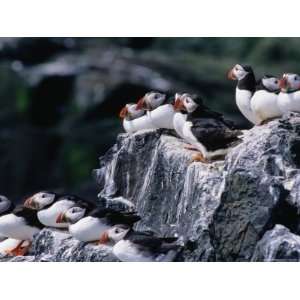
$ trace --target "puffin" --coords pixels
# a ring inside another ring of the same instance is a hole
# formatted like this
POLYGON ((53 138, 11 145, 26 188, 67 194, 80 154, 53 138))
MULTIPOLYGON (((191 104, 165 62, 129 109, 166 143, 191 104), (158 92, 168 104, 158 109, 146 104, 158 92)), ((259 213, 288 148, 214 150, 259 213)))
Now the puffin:
POLYGON ((241 112, 251 123, 255 124, 259 124, 259 119, 255 115, 251 109, 251 99, 255 91, 256 87, 256 81, 254 73, 251 66, 245 65, 236 64, 227 74, 228 79, 232 80, 236 80, 238 81, 236 89, 236 103, 238 107, 241 112))
MULTIPOLYGON (((0 217, 4 215, 9 214, 15 207, 15 206, 12 201, 11 201, 6 197, 4 195, 0 195, 0 217)), ((0 233, 0 241, 4 241, 2 240, 6 239, 6 236, 1 235, 1 231, 0 233)))
POLYGON ((287 73, 282 75, 282 77, 280 81, 280 86, 281 90, 278 96, 278 105, 282 113, 283 114, 289 112, 300 112, 300 76, 297 74, 287 73))
POLYGON ((19 240, 19 241, 14 248, 7 251, 7 254, 12 255, 24 255, 29 249, 34 236, 45 226, 37 219, 37 211, 23 206, 18 206, 9 214, 0 217, 0 230, 1 234, 9 238, 19 240))
POLYGON ((106 231, 102 235, 99 242, 101 244, 107 244, 111 242, 114 244, 112 250, 113 254, 122 262, 140 262, 169 261, 173 261, 176 257, 182 247, 176 243, 178 239, 177 237, 158 237, 147 232, 142 232, 134 231, 130 226, 122 224, 117 224, 106 231))
POLYGON ((150 91, 152 92, 147 93, 138 101, 137 106, 138 109, 143 109, 147 111, 147 114, 156 128, 174 129, 173 124, 173 117, 175 113, 172 103, 173 101, 172 97, 167 99, 166 95, 155 91, 150 91))
POLYGON ((251 99, 251 109, 255 116, 258 121, 258 124, 262 124, 266 121, 279 117, 283 114, 282 113, 278 105, 278 95, 280 91, 280 83, 279 79, 272 75, 264 75, 258 82, 256 87, 256 91, 251 99))
POLYGON ((175 101, 174 108, 177 111, 181 111, 186 114, 186 119, 184 123, 174 127, 181 127, 180 130, 185 141, 186 141, 193 146, 189 149, 195 149, 200 152, 193 156, 193 161, 198 161, 206 163, 213 158, 226 155, 229 150, 242 141, 239 137, 243 135, 242 131, 236 129, 233 122, 224 119, 222 114, 213 111, 204 105, 202 99, 196 95, 192 95, 185 93, 175 101))
POLYGON ((50 191, 40 191, 25 199, 24 204, 24 206, 31 209, 40 210, 50 206, 51 205, 56 201, 59 196, 58 194, 50 191))
POLYGON ((123 127, 126 132, 130 134, 132 134, 140 130, 150 129, 154 129, 158 128, 154 126, 149 117, 143 109, 137 108, 138 105, 134 103, 130 103, 125 105, 122 109, 119 114, 119 116, 123 121, 123 127))
POLYGON ((55 196, 51 203, 47 202, 47 205, 42 205, 45 204, 45 199, 41 195, 30 198, 26 200, 24 205, 29 208, 38 210, 37 215, 40 222, 44 225, 49 227, 60 228, 68 228, 68 224, 59 221, 61 214, 65 212, 70 208, 74 206, 79 206, 84 208, 90 211, 95 208, 95 204, 85 200, 77 196, 73 195, 59 195, 53 193, 55 196))
POLYGON ((89 242, 98 241, 100 236, 108 229, 117 224, 125 224, 131 227, 137 222, 141 219, 136 212, 123 212, 115 210, 108 208, 103 208, 99 207, 95 209, 91 212, 86 215, 86 210, 82 208, 78 207, 72 207, 60 217, 60 222, 69 223, 69 233, 76 239, 83 242, 89 242))

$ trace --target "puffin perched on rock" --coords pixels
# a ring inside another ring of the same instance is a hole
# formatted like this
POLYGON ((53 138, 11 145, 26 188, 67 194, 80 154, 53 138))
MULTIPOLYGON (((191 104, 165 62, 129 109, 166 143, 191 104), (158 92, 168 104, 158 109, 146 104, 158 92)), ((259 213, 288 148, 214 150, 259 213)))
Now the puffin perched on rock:
POLYGON ((72 207, 65 213, 60 217, 60 222, 69 223, 69 233, 76 239, 83 242, 89 242, 98 241, 103 232, 110 228, 114 225, 119 224, 125 224, 130 227, 131 227, 137 222, 141 219, 135 212, 122 212, 107 208, 97 208, 88 214, 86 216, 86 210, 82 208, 78 207, 72 207))
MULTIPOLYGON (((8 214, 14 210, 15 206, 12 201, 11 201, 6 197, 2 195, 0 195, 0 217, 4 215, 8 214)), ((2 240, 6 239, 6 236, 2 236, 0 231, 0 241, 4 241, 2 240)))
POLYGON ((115 225, 102 234, 99 243, 104 244, 111 242, 114 244, 112 251, 115 256, 120 260, 124 262, 140 262, 169 261, 173 261, 183 246, 176 244, 178 237, 157 237, 152 234, 134 231, 132 228, 126 225, 115 225))
POLYGON ((266 75, 260 79, 256 87, 256 91, 251 99, 251 109, 257 121, 258 120, 258 124, 261 124, 266 121, 277 117, 281 117, 282 113, 278 105, 278 95, 280 91, 280 83, 279 79, 274 76, 270 75, 266 75))
POLYGON ((37 219, 37 211, 23 206, 21 206, 16 208, 9 214, 0 217, 0 230, 1 234, 9 238, 19 240, 19 243, 17 243, 16 247, 8 251, 7 250, 7 254, 14 255, 24 255, 28 250, 35 234, 36 234, 45 226, 37 219))
POLYGON ((300 76, 297 74, 288 73, 283 75, 281 80, 280 81, 280 85, 281 91, 279 95, 278 96, 278 105, 282 113, 283 114, 289 112, 300 112, 300 76))
POLYGON ((139 100, 137 104, 137 108, 146 110, 149 117, 153 125, 157 128, 174 129, 173 125, 173 121, 174 111, 172 102, 174 101, 171 97, 167 99, 166 95, 155 91, 150 92, 145 94, 144 97, 139 100))
POLYGON ((210 159, 226 155, 229 150, 241 141, 239 137, 242 135, 242 132, 234 128, 234 124, 230 121, 225 120, 221 114, 208 109, 197 95, 184 94, 176 99, 174 106, 175 111, 180 111, 184 114, 186 114, 185 122, 181 122, 180 124, 176 124, 176 119, 174 119, 174 126, 180 135, 182 135, 185 141, 192 145, 194 149, 196 149, 201 152, 193 156, 193 161, 208 162, 210 159))
POLYGON ((124 106, 121 111, 119 115, 120 118, 123 119, 123 127, 126 132, 131 134, 136 132, 140 130, 151 129, 156 129, 156 128, 151 121, 149 117, 142 108, 137 108, 138 105, 133 103, 129 103, 124 106))
POLYGON ((256 87, 256 82, 254 73, 251 67, 252 66, 236 64, 227 74, 228 79, 233 80, 237 80, 238 82, 236 89, 236 103, 238 107, 241 112, 248 120, 254 124, 259 124, 260 120, 256 117, 251 108, 251 99, 255 91, 256 87))

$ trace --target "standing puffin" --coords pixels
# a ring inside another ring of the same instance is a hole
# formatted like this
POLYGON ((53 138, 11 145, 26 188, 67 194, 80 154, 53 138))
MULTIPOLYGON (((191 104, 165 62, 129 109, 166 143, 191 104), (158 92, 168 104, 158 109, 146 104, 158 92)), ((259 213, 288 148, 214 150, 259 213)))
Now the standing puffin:
POLYGON ((33 239, 34 235, 38 233, 45 225, 41 224, 37 217, 37 211, 29 208, 22 206, 16 208, 9 214, 0 217, 0 230, 1 234, 9 238, 18 240, 20 241, 15 248, 8 251, 7 254, 14 255, 24 255, 29 248, 33 239))
POLYGON ((60 217, 60 222, 69 223, 69 233, 76 239, 83 242, 88 242, 97 241, 102 234, 104 232, 108 229, 117 224, 125 224, 131 227, 135 223, 141 219, 135 212, 122 212, 107 208, 97 208, 91 212, 85 217, 86 213, 85 209, 77 207, 71 208, 65 213, 60 217))
POLYGON ((254 124, 258 124, 259 121, 251 109, 251 99, 255 91, 256 83, 255 76, 253 71, 251 67, 247 65, 236 64, 227 74, 228 79, 233 80, 239 80, 236 89, 236 103, 238 107, 241 112, 248 120, 254 124))
POLYGON ((156 128, 151 121, 149 117, 145 112, 143 109, 137 108, 138 105, 133 103, 129 103, 124 106, 121 111, 119 115, 120 118, 123 119, 123 127, 126 132, 131 134, 140 130, 151 129, 156 129, 156 128))
POLYGON ((230 148, 236 145, 241 141, 239 137, 243 133, 240 131, 235 129, 233 123, 224 119, 222 115, 207 108, 199 97, 187 94, 183 94, 180 98, 177 99, 174 105, 175 111, 182 111, 187 113, 186 120, 181 126, 180 132, 185 140, 200 152, 193 157, 193 161, 207 162, 212 158, 226 155, 230 148))
POLYGON ((147 233, 134 231, 133 229, 126 225, 115 225, 102 234, 99 243, 102 244, 106 244, 110 242, 114 243, 112 251, 115 256, 121 261, 126 262, 143 262, 166 261, 173 261, 176 257, 181 247, 180 245, 176 244, 177 238, 173 237, 166 238, 162 237, 157 237, 151 234, 147 233))
POLYGON ((288 73, 283 75, 282 79, 280 81, 281 92, 278 96, 278 105, 282 113, 283 114, 289 112, 289 111, 294 112, 300 112, 300 76, 297 74, 295 74, 288 73))
POLYGON ((157 128, 174 129, 173 124, 174 109, 172 104, 173 100, 172 98, 167 99, 165 94, 160 93, 152 91, 153 92, 146 93, 144 97, 139 100, 137 106, 138 109, 143 109, 147 111, 147 115, 150 117, 151 121, 154 125, 157 128))
POLYGON ((278 117, 282 115, 281 111, 278 106, 277 99, 278 101, 278 95, 280 91, 280 83, 279 79, 271 75, 266 75, 260 79, 256 87, 256 91, 253 96, 251 100, 251 108, 257 120, 259 120, 259 125, 265 121, 278 117))
MULTIPOLYGON (((0 195, 0 217, 4 215, 9 214, 15 207, 15 206, 12 201, 11 201, 6 197, 2 195, 0 195)), ((0 241, 3 241, 6 237, 7 236, 2 236, 0 231, 0 241)))

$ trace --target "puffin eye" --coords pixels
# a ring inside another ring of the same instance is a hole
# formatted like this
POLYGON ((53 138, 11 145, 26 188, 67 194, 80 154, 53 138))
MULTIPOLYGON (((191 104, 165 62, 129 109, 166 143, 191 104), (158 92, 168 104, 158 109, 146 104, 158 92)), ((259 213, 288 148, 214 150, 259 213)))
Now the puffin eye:
POLYGON ((44 194, 43 193, 41 197, 44 198, 47 196, 44 194))
POLYGON ((119 229, 116 229, 115 232, 117 235, 119 233, 119 229))

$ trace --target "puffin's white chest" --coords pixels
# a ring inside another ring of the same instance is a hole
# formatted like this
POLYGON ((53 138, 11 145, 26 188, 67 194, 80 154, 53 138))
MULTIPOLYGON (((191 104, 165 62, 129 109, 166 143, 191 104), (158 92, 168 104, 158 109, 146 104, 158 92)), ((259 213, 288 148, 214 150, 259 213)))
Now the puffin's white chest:
POLYGON ((1 242, 0 243, 0 254, 6 254, 8 250, 9 251, 10 251, 16 248, 22 241, 23 240, 11 239, 13 238, 8 238, 1 242))
POLYGON ((173 126, 176 132, 180 137, 184 138, 183 132, 183 128, 187 118, 187 115, 185 114, 179 113, 181 112, 176 112, 173 117, 173 126))
POLYGON ((95 241, 100 239, 100 237, 105 230, 109 229, 109 227, 104 224, 102 224, 100 220, 96 218, 92 217, 89 216, 82 219, 77 222, 76 223, 69 226, 69 231, 71 235, 75 238, 80 241, 86 242, 95 241))
POLYGON ((123 124, 124 130, 128 133, 132 133, 136 132, 140 130, 153 129, 154 129, 158 128, 154 126, 148 114, 145 115, 141 117, 130 121, 125 119, 123 120, 123 124))
POLYGON ((300 91, 296 91, 298 92, 290 93, 280 93, 278 99, 278 105, 283 113, 287 113, 289 111, 300 112, 300 91))
POLYGON ((37 216, 39 220, 43 225, 51 227, 62 228, 67 228, 69 224, 65 223, 56 223, 56 221, 58 217, 61 213, 65 213, 68 209, 75 205, 74 204, 74 203, 70 201, 64 201, 63 203, 59 202, 53 204, 53 205, 46 209, 42 210, 37 213, 37 216))
POLYGON ((268 119, 281 116, 282 114, 280 109, 278 105, 278 95, 264 90, 260 90, 260 91, 255 92, 251 100, 251 109, 253 112, 256 118, 261 122, 268 119))
POLYGON ((0 233, 5 236, 11 238, 21 240, 32 240, 34 235, 40 231, 38 228, 32 227, 27 225, 22 217, 17 217, 16 215, 12 214, 7 214, 9 215, 2 216, 0 219, 0 233))
POLYGON ((149 112, 149 114, 152 124, 154 124, 155 127, 159 128, 174 129, 173 122, 173 118, 175 111, 174 113, 173 105, 169 104, 165 104, 165 105, 160 106, 152 111, 149 112))
POLYGON ((277 103, 279 108, 282 113, 282 114, 286 113, 291 110, 291 101, 290 96, 291 94, 280 92, 277 99, 277 103))
POLYGON ((251 104, 250 106, 252 94, 250 91, 245 90, 241 90, 238 88, 236 88, 236 103, 238 107, 241 112, 248 120, 254 124, 258 124, 259 122, 260 121, 256 118, 251 109, 251 104))
POLYGON ((120 241, 114 245, 113 250, 113 254, 120 260, 124 262, 149 262, 154 260, 153 257, 149 256, 143 255, 143 253, 137 250, 137 249, 130 241, 126 240, 122 240, 120 241))

